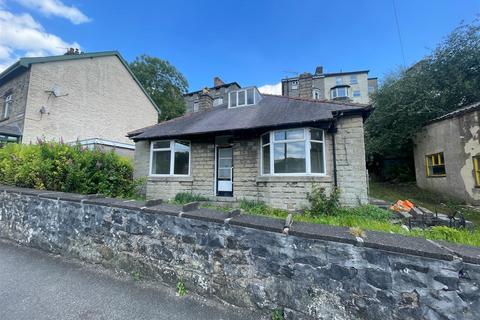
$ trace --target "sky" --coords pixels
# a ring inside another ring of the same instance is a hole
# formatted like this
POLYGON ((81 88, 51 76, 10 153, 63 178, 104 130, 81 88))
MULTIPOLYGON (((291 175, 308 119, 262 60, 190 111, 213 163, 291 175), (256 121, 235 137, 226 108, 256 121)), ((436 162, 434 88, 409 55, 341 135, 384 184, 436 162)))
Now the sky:
POLYGON ((404 65, 409 66, 428 54, 446 36, 463 21, 469 23, 480 16, 480 0, 354 0, 334 1, 312 0, 260 0, 242 1, 178 0, 174 1, 64 0, 0 0, 0 72, 23 56, 41 56, 63 54, 68 47, 76 47, 85 52, 118 50, 128 62, 143 53, 170 61, 187 78, 191 92, 213 84, 213 76, 220 76, 226 83, 235 81, 244 86, 255 85, 270 93, 280 93, 279 81, 283 78, 305 72, 314 72, 316 66, 322 65, 325 72, 370 70, 369 76, 380 79, 404 65), (394 13, 398 18, 398 30, 394 13))

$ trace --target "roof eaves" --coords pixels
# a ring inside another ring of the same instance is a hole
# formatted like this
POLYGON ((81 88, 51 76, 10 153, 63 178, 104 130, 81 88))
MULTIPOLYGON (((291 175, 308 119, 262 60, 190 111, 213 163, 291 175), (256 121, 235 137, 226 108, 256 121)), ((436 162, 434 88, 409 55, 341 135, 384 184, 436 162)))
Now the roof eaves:
POLYGON ((425 126, 430 124, 448 119, 455 118, 463 115, 472 112, 480 110, 480 102, 476 102, 468 105, 459 109, 453 111, 438 117, 426 122, 424 125, 425 126))

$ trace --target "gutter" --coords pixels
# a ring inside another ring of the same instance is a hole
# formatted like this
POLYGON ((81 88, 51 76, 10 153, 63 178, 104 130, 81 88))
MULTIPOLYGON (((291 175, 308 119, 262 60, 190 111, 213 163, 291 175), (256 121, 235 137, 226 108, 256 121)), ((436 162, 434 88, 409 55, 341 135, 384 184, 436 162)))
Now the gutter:
POLYGON ((337 168, 336 153, 336 144, 335 135, 337 131, 337 121, 343 114, 343 112, 334 112, 333 115, 333 120, 329 129, 330 134, 331 132, 332 142, 332 147, 333 165, 333 169, 334 187, 337 188, 338 186, 337 168))

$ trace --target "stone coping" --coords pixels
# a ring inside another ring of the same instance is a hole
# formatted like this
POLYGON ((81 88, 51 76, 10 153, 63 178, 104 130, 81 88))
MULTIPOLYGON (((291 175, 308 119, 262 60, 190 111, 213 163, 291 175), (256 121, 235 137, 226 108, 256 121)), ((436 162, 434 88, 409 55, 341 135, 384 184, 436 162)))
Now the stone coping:
POLYGON ((351 235, 348 228, 336 226, 298 222, 293 217, 293 224, 285 231, 285 220, 274 218, 247 214, 231 215, 225 212, 202 208, 182 213, 182 206, 161 203, 154 206, 147 207, 144 201, 129 200, 101 197, 97 195, 86 195, 4 186, 0 185, 0 191, 10 193, 63 201, 77 202, 85 204, 106 206, 155 214, 164 214, 183 218, 200 220, 209 222, 250 228, 293 236, 350 244, 379 250, 449 261, 460 259, 467 263, 480 264, 480 247, 474 247, 450 243, 443 241, 433 241, 420 238, 367 230, 365 232, 366 236, 363 240, 351 235))

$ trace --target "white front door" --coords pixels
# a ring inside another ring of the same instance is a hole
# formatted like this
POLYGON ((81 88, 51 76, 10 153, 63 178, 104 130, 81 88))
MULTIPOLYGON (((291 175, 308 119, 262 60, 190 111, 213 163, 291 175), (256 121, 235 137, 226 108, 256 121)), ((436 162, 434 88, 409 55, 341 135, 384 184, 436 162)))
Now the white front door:
POLYGON ((217 150, 217 196, 233 196, 233 154, 232 147, 218 147, 217 150))

